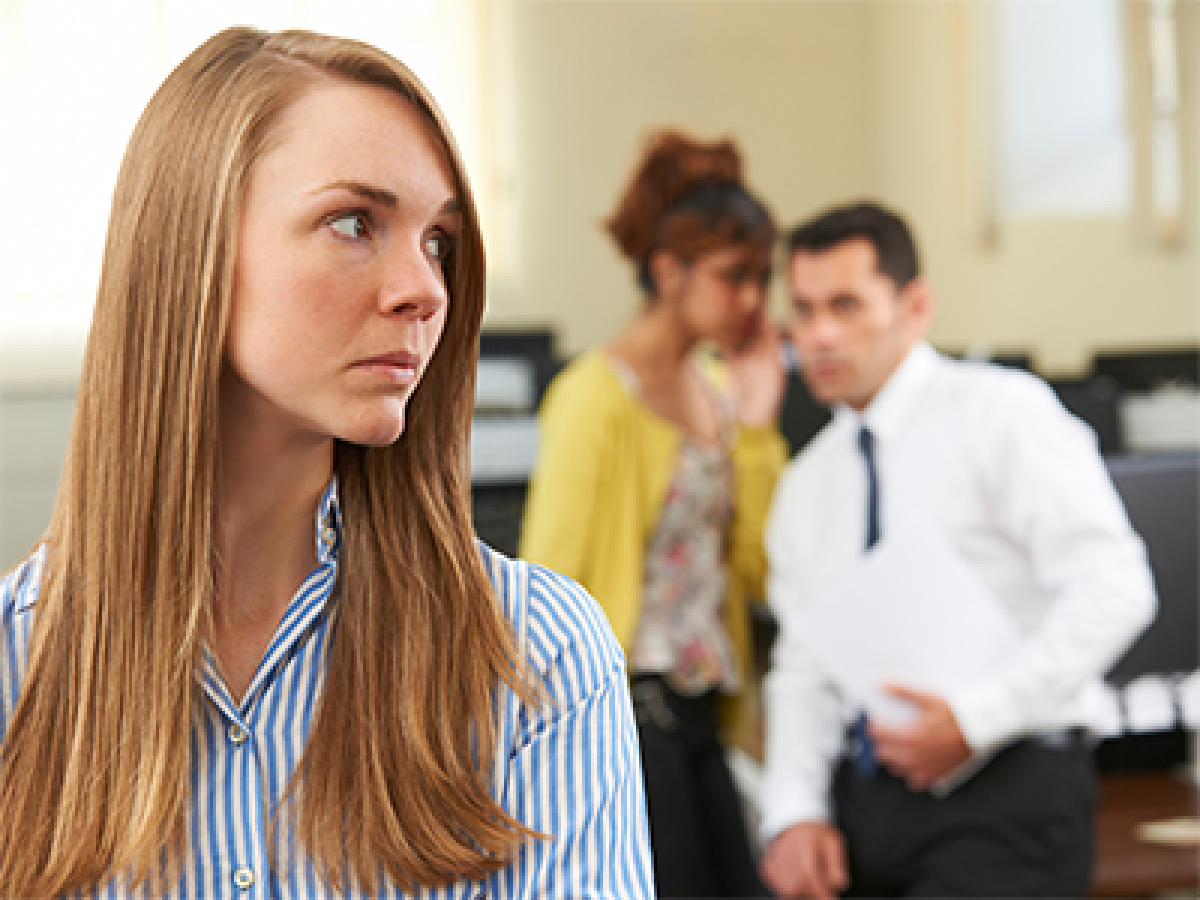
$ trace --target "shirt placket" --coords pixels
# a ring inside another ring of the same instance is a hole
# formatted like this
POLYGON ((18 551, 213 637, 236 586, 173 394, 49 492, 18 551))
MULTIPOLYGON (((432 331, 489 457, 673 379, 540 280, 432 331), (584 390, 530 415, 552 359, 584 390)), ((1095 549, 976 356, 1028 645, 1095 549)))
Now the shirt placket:
MULTIPOLYGON (((216 895, 245 900, 272 897, 280 886, 271 876, 269 847, 271 804, 262 755, 279 752, 270 745, 271 736, 256 734, 257 713, 267 692, 278 688, 279 674, 311 633, 323 614, 336 574, 338 532, 327 512, 318 531, 318 566, 292 598, 240 706, 233 702, 210 652, 206 650, 200 683, 216 714, 209 722, 215 732, 207 742, 213 753, 208 777, 213 790, 221 792, 222 821, 216 831, 220 838, 212 849, 216 858, 201 863, 209 875, 205 880, 216 895)), ((315 685, 297 686, 300 690, 313 690, 315 685)))
POLYGON ((207 778, 212 790, 219 793, 218 802, 209 816, 212 834, 206 843, 212 858, 200 862, 199 869, 205 872, 207 889, 228 897, 250 899, 269 896, 269 855, 267 845, 258 743, 254 738, 250 718, 234 705, 220 677, 211 654, 206 651, 202 682, 205 695, 213 706, 208 719, 210 733, 208 743, 207 778))

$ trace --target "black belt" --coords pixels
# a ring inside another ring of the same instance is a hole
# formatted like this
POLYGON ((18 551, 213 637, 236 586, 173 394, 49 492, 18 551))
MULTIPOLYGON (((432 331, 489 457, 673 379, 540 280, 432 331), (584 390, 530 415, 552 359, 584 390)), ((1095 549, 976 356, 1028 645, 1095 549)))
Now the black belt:
POLYGON ((683 726, 710 726, 717 722, 717 689, 713 688, 694 696, 681 694, 672 688, 661 673, 638 672, 631 675, 631 694, 636 716, 640 722, 649 720, 665 731, 674 731, 683 726))
POLYGON ((1028 740, 1037 745, 1062 750, 1077 750, 1091 747, 1094 743, 1091 733, 1088 729, 1080 726, 1038 733, 1030 736, 1028 740))

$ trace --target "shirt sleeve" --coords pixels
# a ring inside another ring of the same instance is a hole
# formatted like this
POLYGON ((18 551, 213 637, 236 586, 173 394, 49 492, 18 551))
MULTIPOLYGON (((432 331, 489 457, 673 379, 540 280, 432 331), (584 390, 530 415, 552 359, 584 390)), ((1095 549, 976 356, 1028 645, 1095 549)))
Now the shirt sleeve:
POLYGON ((733 453, 736 475, 736 491, 732 532, 731 562, 732 574, 741 581, 742 596, 755 601, 765 600, 766 556, 764 546, 765 524, 774 488, 787 456, 786 444, 775 425, 758 428, 739 430, 733 453))
POLYGON ((40 591, 42 569, 46 552, 45 544, 41 546, 0 581, 0 744, 3 743, 20 695, 27 658, 29 637, 32 624, 32 611, 40 591))
POLYGON ((779 628, 764 689, 766 716, 766 758, 760 805, 762 813, 761 836, 765 845, 792 825, 804 820, 831 820, 829 792, 831 774, 842 744, 847 721, 844 703, 813 658, 795 623, 796 611, 808 600, 805 574, 797 548, 804 517, 798 514, 796 504, 806 502, 792 470, 781 482, 767 522, 766 547, 769 568, 767 595, 779 628))
POLYGON ((524 507, 519 556, 576 579, 583 578, 593 537, 588 531, 595 506, 601 494, 605 462, 611 455, 614 437, 608 416, 603 414, 601 398, 586 379, 587 370, 569 368, 551 385, 539 414, 539 451, 524 507))
POLYGON ((548 839, 526 841, 513 863, 491 876, 486 896, 508 900, 641 900, 655 897, 637 736, 621 652, 598 606, 576 583, 540 568, 533 568, 527 636, 530 662, 540 673, 546 701, 538 707, 522 707, 515 724, 501 803, 507 812, 548 839))
POLYGON ((1047 723, 1090 680, 1106 671, 1154 617, 1156 598, 1144 545, 1132 529, 1088 428, 1066 412, 1047 385, 1014 372, 992 398, 978 422, 983 440, 976 443, 999 528, 1018 546, 1026 549, 1038 593, 1051 599, 1016 660, 995 678, 950 695, 949 702, 966 740, 977 753, 988 752, 1047 723))

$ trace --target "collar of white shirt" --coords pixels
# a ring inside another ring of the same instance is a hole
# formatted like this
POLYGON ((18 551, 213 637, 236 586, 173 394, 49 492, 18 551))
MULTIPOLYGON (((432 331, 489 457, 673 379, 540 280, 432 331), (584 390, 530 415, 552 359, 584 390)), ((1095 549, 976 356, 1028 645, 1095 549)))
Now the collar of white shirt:
POLYGON ((869 428, 877 442, 887 443, 895 438, 909 419, 913 410, 933 379, 942 358, 926 341, 920 341, 913 346, 867 407, 859 413, 844 403, 838 404, 834 411, 834 418, 840 428, 851 429, 854 434, 863 425, 869 428))

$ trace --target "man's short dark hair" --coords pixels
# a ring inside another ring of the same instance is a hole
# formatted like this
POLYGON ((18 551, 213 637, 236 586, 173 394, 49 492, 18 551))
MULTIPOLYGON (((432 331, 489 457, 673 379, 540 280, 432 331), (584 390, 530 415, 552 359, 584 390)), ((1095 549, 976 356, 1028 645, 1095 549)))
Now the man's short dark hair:
POLYGON ((897 214, 873 202, 861 202, 830 209, 797 226, 787 236, 788 257, 799 251, 822 252, 854 239, 865 239, 872 244, 876 252, 878 271, 891 279, 898 289, 903 289, 920 274, 919 258, 914 240, 906 222, 897 214))

